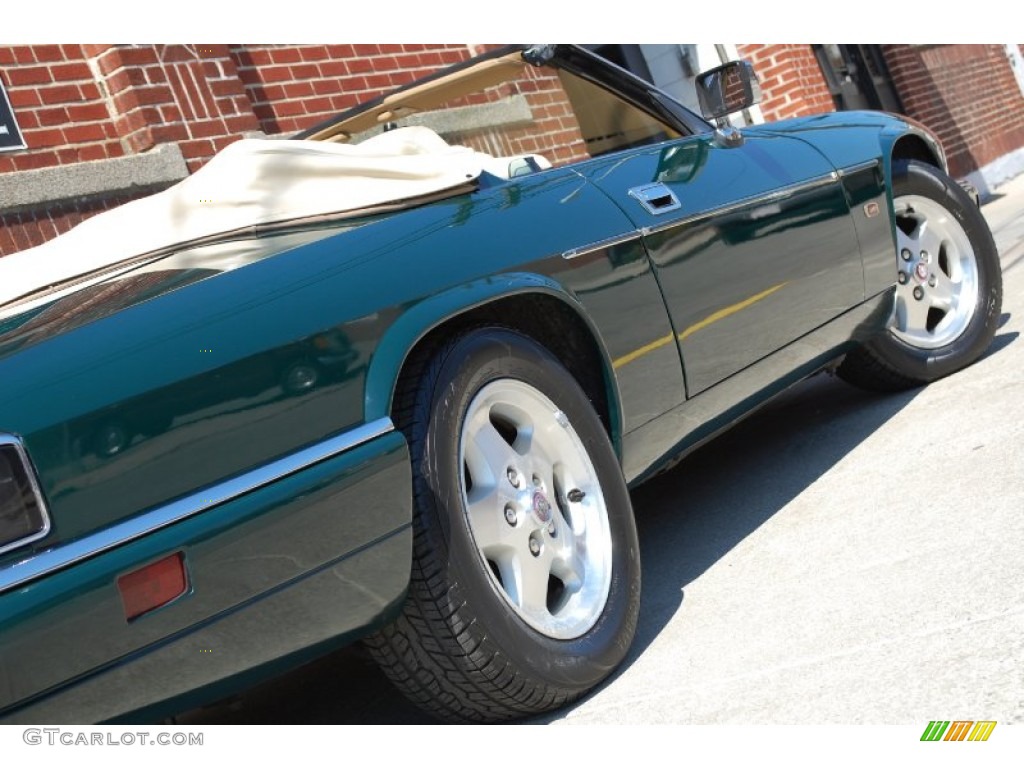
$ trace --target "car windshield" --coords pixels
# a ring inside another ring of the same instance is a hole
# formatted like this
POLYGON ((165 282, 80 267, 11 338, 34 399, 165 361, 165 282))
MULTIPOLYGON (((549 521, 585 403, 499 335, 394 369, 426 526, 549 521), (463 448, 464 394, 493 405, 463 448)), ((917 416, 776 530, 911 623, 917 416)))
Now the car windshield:
MULTIPOLYGON (((450 144, 464 145, 497 158, 535 156, 541 167, 556 166, 679 137, 679 132, 614 94, 566 70, 527 64, 517 53, 487 62, 484 67, 470 69, 387 96, 376 106, 336 123, 309 138, 357 143, 388 129, 413 125, 430 127, 450 144)), ((509 175, 518 175, 513 168, 509 175)))

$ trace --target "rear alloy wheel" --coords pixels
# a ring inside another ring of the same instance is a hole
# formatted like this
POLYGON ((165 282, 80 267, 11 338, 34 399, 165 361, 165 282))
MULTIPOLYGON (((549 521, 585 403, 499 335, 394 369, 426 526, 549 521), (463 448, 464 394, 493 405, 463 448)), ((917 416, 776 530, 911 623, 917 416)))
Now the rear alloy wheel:
POLYGON ((912 160, 898 165, 894 171, 894 210, 897 246, 897 281, 894 311, 889 330, 848 355, 837 372, 850 383, 876 390, 896 390, 919 386, 954 372, 974 362, 989 347, 997 326, 1002 293, 999 257, 990 230, 979 209, 963 189, 938 168, 912 160))
POLYGON ((414 476, 414 564, 404 615, 366 643, 384 670, 406 695, 436 716, 453 721, 496 721, 544 712, 574 700, 605 678, 624 658, 635 630, 639 604, 640 572, 637 539, 629 496, 615 455, 602 423, 574 377, 549 353, 526 335, 500 328, 484 328, 459 336, 422 360, 417 382, 396 399, 396 420, 409 437, 414 476))

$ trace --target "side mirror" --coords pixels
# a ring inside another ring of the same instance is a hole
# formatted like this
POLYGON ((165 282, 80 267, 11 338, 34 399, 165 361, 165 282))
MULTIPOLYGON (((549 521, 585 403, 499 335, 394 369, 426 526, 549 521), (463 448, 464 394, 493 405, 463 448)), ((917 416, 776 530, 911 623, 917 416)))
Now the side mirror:
POLYGON ((761 98, 761 89, 752 65, 746 61, 734 61, 698 74, 696 81, 698 97, 702 113, 707 119, 719 120, 730 114, 750 107, 759 102, 761 98))

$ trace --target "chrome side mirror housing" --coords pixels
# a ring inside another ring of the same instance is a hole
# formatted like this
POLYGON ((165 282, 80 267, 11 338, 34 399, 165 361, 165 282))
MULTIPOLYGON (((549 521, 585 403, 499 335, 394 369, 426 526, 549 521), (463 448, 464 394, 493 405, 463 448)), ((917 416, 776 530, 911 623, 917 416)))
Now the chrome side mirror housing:
POLYGON ((746 61, 733 61, 699 74, 696 79, 697 92, 701 111, 705 118, 718 122, 728 115, 748 108, 758 103, 761 98, 761 89, 752 65, 746 61))

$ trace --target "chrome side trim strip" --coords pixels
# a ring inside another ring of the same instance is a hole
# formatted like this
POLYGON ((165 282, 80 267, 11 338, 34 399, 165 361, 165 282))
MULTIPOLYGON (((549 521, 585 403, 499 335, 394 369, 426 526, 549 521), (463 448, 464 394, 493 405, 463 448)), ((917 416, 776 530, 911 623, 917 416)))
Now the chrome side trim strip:
POLYGON ((841 177, 857 173, 864 170, 873 169, 879 166, 881 161, 878 158, 873 160, 867 161, 850 166, 838 169, 838 175, 841 177))
POLYGON ((37 531, 25 537, 0 546, 0 554, 7 552, 47 536, 51 529, 51 520, 45 499, 39 487, 35 469, 24 447, 22 440, 17 436, 7 433, 0 433, 0 445, 8 445, 13 447, 27 476, 30 488, 42 518, 42 527, 37 531))
POLYGON ((832 171, 826 175, 778 189, 763 195, 747 197, 735 202, 716 208, 696 213, 689 216, 649 227, 645 227, 640 230, 644 236, 650 235, 712 217, 727 214, 753 205, 773 202, 801 192, 836 183, 839 177, 838 172, 832 171))
POLYGON ((361 445, 394 430, 394 426, 389 418, 381 418, 251 470, 219 484, 169 503, 75 541, 44 551, 12 564, 0 571, 0 593, 129 542, 229 501, 361 445))
POLYGON ((629 241, 638 237, 641 230, 635 230, 630 232, 608 238, 565 251, 561 254, 562 258, 569 260, 598 250, 618 245, 629 241))

